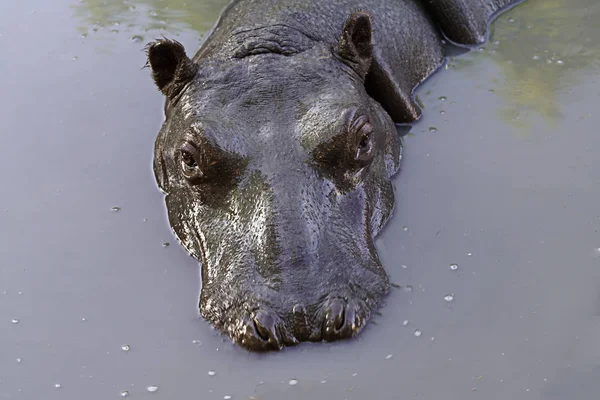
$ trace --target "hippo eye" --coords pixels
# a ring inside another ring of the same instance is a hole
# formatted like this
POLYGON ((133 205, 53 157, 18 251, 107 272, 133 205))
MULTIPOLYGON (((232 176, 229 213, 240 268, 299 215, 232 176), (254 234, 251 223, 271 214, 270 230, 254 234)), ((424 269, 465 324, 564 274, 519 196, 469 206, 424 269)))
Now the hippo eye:
POLYGON ((182 162, 187 168, 192 169, 197 168, 197 163, 193 155, 189 152, 185 150, 181 150, 181 158, 182 162))
POLYGON ((193 145, 188 142, 183 145, 179 151, 179 157, 182 169, 183 175, 190 181, 194 181, 199 178, 202 178, 202 173, 200 170, 198 163, 198 159, 199 157, 197 148, 193 145))
POLYGON ((354 160, 364 162, 371 160, 373 153, 373 129, 366 117, 363 116, 356 119, 352 125, 353 136, 356 138, 356 145, 354 155, 354 160))

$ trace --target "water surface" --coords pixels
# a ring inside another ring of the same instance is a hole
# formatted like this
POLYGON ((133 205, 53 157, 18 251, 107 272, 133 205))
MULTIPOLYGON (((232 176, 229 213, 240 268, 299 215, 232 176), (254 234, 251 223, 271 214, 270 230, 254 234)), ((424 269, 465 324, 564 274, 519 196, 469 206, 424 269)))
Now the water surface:
POLYGON ((597 399, 600 395, 600 199, 599 123, 600 5, 594 0, 531 0, 502 16, 494 26, 491 41, 481 50, 457 57, 417 91, 425 107, 424 117, 407 136, 402 171, 394 181, 398 200, 394 218, 376 242, 392 280, 402 286, 391 293, 379 316, 356 340, 330 344, 305 344, 278 354, 254 355, 234 346, 197 316, 198 266, 177 244, 166 221, 163 197, 156 187, 151 169, 153 142, 162 121, 162 99, 145 69, 144 43, 162 35, 178 39, 194 54, 203 34, 213 24, 226 0, 198 1, 27 0, 20 2, 0 2, 0 121, 0 170, 4 172, 0 209, 0 399, 112 399, 126 395, 133 399, 364 399, 597 399))

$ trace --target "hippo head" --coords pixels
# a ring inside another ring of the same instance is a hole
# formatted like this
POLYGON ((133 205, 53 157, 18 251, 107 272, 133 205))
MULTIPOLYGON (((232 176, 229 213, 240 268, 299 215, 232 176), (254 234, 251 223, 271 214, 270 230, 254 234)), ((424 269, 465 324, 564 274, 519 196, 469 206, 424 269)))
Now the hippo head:
POLYGON ((398 170, 402 145, 394 123, 383 107, 368 94, 364 84, 372 56, 370 16, 359 12, 348 19, 336 47, 318 41, 296 53, 264 52, 237 57, 207 57, 192 61, 179 43, 165 39, 151 43, 147 50, 154 81, 167 98, 166 119, 156 140, 154 166, 158 186, 165 192, 170 224, 185 249, 202 263, 201 315, 243 347, 256 351, 274 349, 304 341, 334 340, 353 336, 363 328, 389 288, 389 281, 374 248, 374 237, 390 217, 394 202, 390 177, 398 170))

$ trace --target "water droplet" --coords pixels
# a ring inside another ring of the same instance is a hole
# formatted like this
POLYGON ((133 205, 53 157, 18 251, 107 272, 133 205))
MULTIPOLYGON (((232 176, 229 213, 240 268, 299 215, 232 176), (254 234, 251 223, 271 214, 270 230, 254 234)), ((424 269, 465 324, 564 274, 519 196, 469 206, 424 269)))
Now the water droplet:
POLYGON ((120 396, 123 397, 127 397, 129 396, 129 392, 125 390, 125 391, 120 392, 120 396))
POLYGON ((473 254, 469 252, 468 254, 467 252, 467 256, 472 256, 473 254))
POLYGON ((134 42, 138 43, 143 42, 144 38, 143 36, 139 35, 135 35, 131 37, 131 40, 134 42))
POLYGON ((169 242, 165 242, 161 245, 164 247, 167 247, 171 244, 169 242))
POLYGON ((122 345, 121 348, 124 352, 126 352, 130 351, 130 345, 129 345, 125 344, 127 345, 122 345))
POLYGON ((403 226, 402 230, 403 228, 403 231, 407 232, 409 229, 407 226, 403 226))
POLYGON ((209 370, 208 373, 209 376, 214 376, 216 375, 216 371, 212 370, 209 370))
POLYGON ((422 331, 417 329, 416 331, 415 329, 414 336, 417 337, 421 337, 422 335, 422 331))
POLYGON ((411 285, 406 285, 405 287, 404 285, 404 290, 407 292, 412 292, 413 290, 413 286, 411 285))
POLYGON ((289 381, 289 385, 292 385, 293 386, 298 384, 298 381, 295 379, 293 379, 289 381))
POLYGON ((453 301, 454 300, 454 296, 453 294, 449 294, 444 297, 444 300, 449 303, 453 301))
POLYGON ((445 114, 445 111, 444 110, 440 110, 440 114, 443 115, 445 114))
POLYGON ((86 320, 86 318, 84 317, 80 319, 82 320, 80 321, 85 322, 86 320))
POLYGON ((117 206, 115 206, 111 208, 111 211, 116 212, 117 212, 121 211, 121 208, 117 206))
POLYGON ((352 376, 354 377, 358 376, 358 373, 353 373, 352 376))
POLYGON ((59 388, 61 388, 61 384, 57 383, 53 386, 58 389, 59 388))
POLYGON ((513 23, 515 21, 512 17, 508 19, 509 24, 510 23, 513 23))
POLYGON ((438 129, 435 127, 429 127, 429 131, 432 132, 436 132, 438 129))
POLYGON ((203 343, 199 340, 194 340, 193 339, 192 344, 199 346, 203 345, 201 344, 203 343))
POLYGON ((401 264, 401 268, 405 269, 409 268, 407 266, 403 264, 402 266, 401 264))
POLYGON ((224 398, 224 400, 230 400, 232 397, 230 395, 226 395, 222 398, 224 398))
POLYGON ((564 61, 562 60, 558 60, 555 62, 559 65, 564 65, 564 61))
POLYGON ((73 56, 72 60, 74 61, 78 60, 78 56, 73 56))
POLYGON ((392 358, 394 356, 391 354, 389 354, 386 356, 386 360, 388 360, 392 358))
POLYGON ((158 391, 158 386, 155 385, 151 385, 147 387, 147 391, 153 393, 158 391))
POLYGON ((19 322, 19 320, 15 318, 11 320, 12 324, 18 324, 19 322))
POLYGON ((539 60, 540 58, 540 56, 539 55, 535 55, 531 58, 534 60, 539 60))
POLYGON ((404 320, 402 324, 403 326, 407 326, 409 324, 409 320, 404 320))
POLYGON ((22 361, 22 359, 21 358, 17 358, 16 361, 17 363, 21 363, 22 361))
POLYGON ((328 381, 324 380, 319 381, 322 383, 320 384, 324 384, 328 381))
POLYGON ((440 96, 438 99, 441 101, 446 101, 447 99, 447 97, 445 96, 440 96))
POLYGON ((450 264, 450 270, 454 271, 458 270, 458 265, 456 264, 450 264))

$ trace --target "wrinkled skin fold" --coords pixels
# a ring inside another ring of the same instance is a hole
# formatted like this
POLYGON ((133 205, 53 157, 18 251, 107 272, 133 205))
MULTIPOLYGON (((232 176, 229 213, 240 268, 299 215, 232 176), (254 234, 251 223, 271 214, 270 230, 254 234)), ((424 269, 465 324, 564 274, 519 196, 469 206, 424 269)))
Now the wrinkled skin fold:
POLYGON ((156 139, 154 165, 156 179, 166 198, 169 221, 182 246, 202 264, 201 315, 243 347, 253 351, 275 350, 304 341, 330 341, 354 336, 363 329, 389 289, 389 281, 374 248, 374 238, 393 214, 394 196, 390 179, 399 169, 402 145, 394 124, 417 121, 421 113, 412 96, 413 89, 444 63, 445 41, 468 47, 485 42, 490 18, 517 2, 508 0, 335 0, 327 1, 305 0, 236 0, 228 6, 192 60, 179 42, 163 39, 148 44, 148 64, 157 87, 166 97, 166 119, 156 139))

